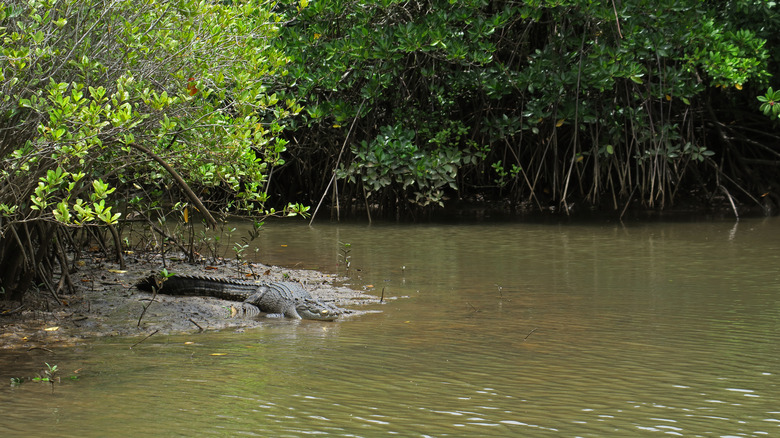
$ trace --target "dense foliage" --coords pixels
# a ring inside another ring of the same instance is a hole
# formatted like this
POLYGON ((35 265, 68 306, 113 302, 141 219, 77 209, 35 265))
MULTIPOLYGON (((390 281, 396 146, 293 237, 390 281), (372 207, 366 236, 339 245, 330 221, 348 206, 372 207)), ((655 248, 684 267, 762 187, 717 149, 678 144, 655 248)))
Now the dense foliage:
MULTIPOLYGON (((420 207, 442 204, 446 197, 504 199, 536 209, 561 208, 567 211, 575 201, 622 210, 631 200, 645 207, 667 207, 680 190, 703 189, 702 198, 735 191, 748 196, 766 192, 768 180, 749 171, 744 164, 745 154, 756 159, 754 143, 768 140, 745 138, 750 129, 768 130, 768 122, 757 118, 755 96, 771 76, 770 56, 778 49, 765 43, 777 39, 778 19, 774 2, 758 0, 708 2, 693 0, 594 2, 586 0, 470 1, 316 1, 300 11, 291 4, 285 12, 290 18, 277 42, 292 58, 282 93, 300 99, 306 110, 289 126, 294 169, 283 178, 295 192, 307 188, 315 203, 335 168, 339 198, 388 213, 420 211, 420 207)), ((778 152, 772 148, 768 155, 774 160, 778 152)))
POLYGON ((115 225, 125 214, 151 220, 166 200, 166 209, 179 200, 199 211, 210 225, 216 224, 209 210, 266 214, 266 182, 272 167, 281 164, 285 143, 278 136, 281 119, 300 110, 293 102, 282 102, 266 89, 287 61, 284 55, 270 47, 270 40, 276 35, 278 18, 268 8, 250 1, 232 6, 193 0, 166 1, 108 0, 25 0, 0 3, 0 207, 0 288, 11 297, 17 297, 33 283, 45 284, 54 292, 68 284, 53 284, 52 272, 62 272, 66 281, 68 268, 64 252, 67 243, 78 245, 79 235, 68 231, 95 224, 110 228, 119 247, 115 225), (204 206, 202 199, 214 201, 204 206))

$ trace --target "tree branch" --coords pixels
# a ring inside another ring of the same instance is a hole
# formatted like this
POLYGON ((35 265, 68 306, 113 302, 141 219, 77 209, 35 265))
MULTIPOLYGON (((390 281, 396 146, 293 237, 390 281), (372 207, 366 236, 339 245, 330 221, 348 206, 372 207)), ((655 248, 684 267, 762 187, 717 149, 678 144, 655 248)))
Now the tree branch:
POLYGON ((143 146, 134 143, 130 143, 129 146, 147 155, 164 167, 173 178, 189 199, 194 205, 204 216, 208 225, 214 230, 217 226, 217 222, 203 204, 197 195, 192 190, 180 175, 164 160, 158 155, 143 146))

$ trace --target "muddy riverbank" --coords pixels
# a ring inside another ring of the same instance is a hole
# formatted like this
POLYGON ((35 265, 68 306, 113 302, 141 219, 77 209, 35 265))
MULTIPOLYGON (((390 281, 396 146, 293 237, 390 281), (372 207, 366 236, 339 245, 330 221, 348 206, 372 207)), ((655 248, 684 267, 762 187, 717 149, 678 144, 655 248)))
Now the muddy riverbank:
MULTIPOLYGON (((255 263, 240 263, 233 261, 186 263, 177 259, 167 259, 164 265, 159 256, 127 255, 125 269, 120 269, 119 265, 101 257, 90 257, 72 276, 77 288, 77 294, 59 296, 60 305, 48 291, 30 293, 22 307, 18 302, 0 301, 0 348, 46 349, 77 344, 91 338, 110 336, 137 336, 140 340, 147 336, 229 329, 241 330, 269 323, 268 317, 245 318, 236 315, 234 302, 208 297, 179 297, 160 294, 153 298, 152 294, 139 291, 135 285, 141 279, 159 271, 164 267, 171 273, 266 281, 299 281, 315 298, 332 303, 346 310, 343 318, 349 318, 368 312, 361 305, 379 302, 379 296, 372 294, 371 288, 350 284, 348 279, 316 271, 289 269, 255 263)), ((299 321, 303 324, 329 324, 321 321, 299 321)))

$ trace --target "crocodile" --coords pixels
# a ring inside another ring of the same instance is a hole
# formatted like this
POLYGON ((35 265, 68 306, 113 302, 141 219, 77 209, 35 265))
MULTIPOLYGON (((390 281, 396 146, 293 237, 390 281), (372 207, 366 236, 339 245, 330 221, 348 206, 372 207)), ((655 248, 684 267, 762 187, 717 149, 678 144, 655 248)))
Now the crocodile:
POLYGON ((296 319, 335 320, 342 314, 342 310, 336 307, 314 299, 299 283, 291 282, 265 282, 261 283, 205 276, 175 275, 161 281, 158 276, 153 275, 140 281, 137 285, 138 289, 150 292, 156 287, 158 293, 183 296, 206 296, 235 301, 240 301, 244 303, 244 310, 250 314, 262 312, 269 314, 277 314, 296 319), (251 307, 247 309, 247 305, 252 306, 258 310, 254 312, 251 307))

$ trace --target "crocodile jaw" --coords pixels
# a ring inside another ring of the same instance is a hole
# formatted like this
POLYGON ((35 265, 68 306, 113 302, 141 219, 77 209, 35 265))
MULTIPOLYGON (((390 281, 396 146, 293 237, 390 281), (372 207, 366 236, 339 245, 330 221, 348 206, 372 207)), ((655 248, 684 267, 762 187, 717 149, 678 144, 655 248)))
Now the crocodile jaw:
POLYGON ((328 321, 336 320, 340 316, 340 312, 333 309, 329 309, 325 307, 318 307, 313 309, 309 307, 305 306, 298 306, 296 310, 299 316, 303 319, 321 320, 328 321))

